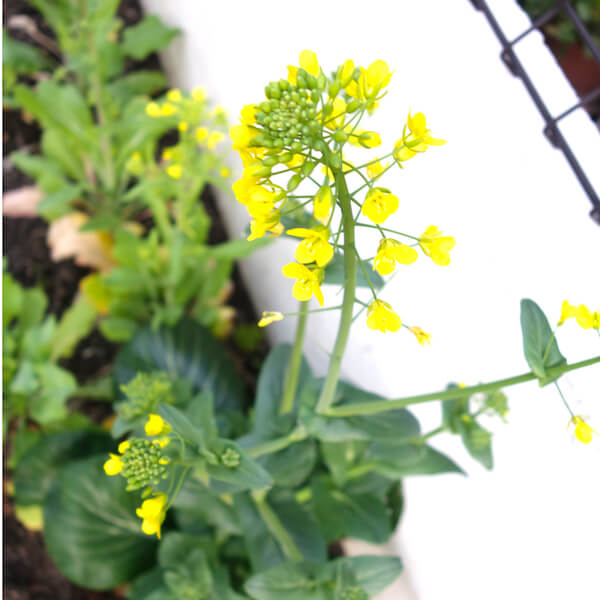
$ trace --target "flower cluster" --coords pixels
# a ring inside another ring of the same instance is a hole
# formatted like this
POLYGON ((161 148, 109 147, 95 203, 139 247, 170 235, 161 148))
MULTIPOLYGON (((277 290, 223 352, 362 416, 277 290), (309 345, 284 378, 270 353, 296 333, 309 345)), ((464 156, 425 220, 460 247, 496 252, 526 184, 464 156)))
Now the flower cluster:
POLYGON ((564 300, 561 309, 561 313, 558 325, 563 325, 567 319, 574 318, 579 326, 584 329, 596 329, 600 334, 600 310, 593 312, 583 304, 576 306, 571 305, 567 300, 564 300))
MULTIPOLYGON (((356 167, 345 158, 344 149, 346 144, 368 149, 380 146, 382 142, 379 133, 358 128, 363 116, 374 112, 385 94, 393 73, 383 60, 377 60, 366 68, 355 65, 352 60, 347 60, 329 75, 322 69, 314 52, 306 50, 299 55, 299 66, 289 66, 287 78, 270 82, 265 88, 265 100, 243 107, 239 123, 231 128, 230 135, 234 149, 238 151, 244 165, 243 176, 232 185, 236 199, 245 206, 251 218, 248 240, 284 234, 302 239, 294 252, 296 262, 283 266, 283 275, 295 280, 292 293, 299 301, 308 301, 314 296, 322 307, 324 300, 321 288, 327 267, 336 252, 349 252, 342 242, 350 235, 344 213, 352 210, 352 226, 376 228, 381 236, 376 253, 372 260, 372 269, 380 275, 391 275, 398 265, 410 265, 418 259, 418 248, 437 265, 448 266, 455 241, 432 224, 419 237, 381 227, 398 210, 401 201, 391 190, 379 184, 380 178, 391 168, 446 142, 432 136, 423 113, 409 114, 400 137, 390 151, 381 158, 376 157, 356 167), (356 177, 360 177, 358 188, 349 192, 346 184, 356 177), (343 209, 341 199, 345 193, 350 199, 350 207, 343 209), (394 160, 390 163, 382 162, 387 156, 394 160), (333 218, 339 208, 341 219, 333 218), (399 235, 407 239, 406 243, 398 240, 399 235)), ((372 286, 374 300, 367 307, 367 326, 378 331, 397 331, 403 324, 390 305, 378 298, 372 286)), ((260 327, 282 319, 281 313, 268 312, 260 320, 260 327)), ((430 336, 417 327, 410 327, 420 344, 429 343, 430 336)))
MULTIPOLYGON (((193 159, 196 154, 193 149, 198 146, 214 152, 225 137, 224 130, 227 124, 225 110, 217 105, 212 111, 208 109, 206 93, 203 88, 194 88, 190 94, 183 93, 178 89, 170 90, 162 102, 152 101, 147 104, 145 110, 147 115, 153 118, 167 118, 179 132, 179 143, 164 150, 162 154, 163 167, 166 174, 173 179, 180 179, 186 172, 193 173, 194 168, 193 159)), ((141 175, 145 170, 145 165, 142 156, 136 152, 130 159, 127 165, 128 169, 134 174, 141 175)), ((221 165, 217 165, 219 175, 223 177, 229 177, 229 170, 221 165)))
POLYGON ((152 488, 159 485, 162 480, 168 477, 169 458, 163 453, 163 449, 170 444, 169 434, 172 427, 158 415, 150 414, 145 427, 146 436, 157 438, 152 440, 141 438, 131 438, 120 443, 118 447, 119 454, 110 454, 110 458, 104 463, 104 472, 111 477, 120 474, 127 479, 127 492, 145 488, 142 496, 154 495, 151 499, 144 500, 141 507, 137 509, 137 515, 143 519, 142 526, 142 531, 150 536, 156 534, 160 539, 160 528, 166 514, 167 496, 161 493, 155 493, 152 488))

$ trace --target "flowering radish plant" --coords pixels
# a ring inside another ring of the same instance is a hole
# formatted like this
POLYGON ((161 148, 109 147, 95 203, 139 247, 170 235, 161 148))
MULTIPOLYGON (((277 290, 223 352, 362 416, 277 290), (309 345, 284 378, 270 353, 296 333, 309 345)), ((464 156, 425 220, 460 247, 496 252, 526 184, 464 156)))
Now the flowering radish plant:
MULTIPOLYGON (((416 325, 405 326, 393 306, 380 296, 384 277, 415 262, 421 253, 438 265, 448 266, 455 241, 432 224, 416 235, 387 228, 386 219, 399 208, 398 196, 381 184, 385 173, 445 142, 433 136, 422 113, 410 114, 395 146, 355 167, 343 155, 348 143, 371 149, 381 144, 378 133, 358 128, 377 107, 393 74, 381 59, 362 69, 349 60, 328 75, 313 52, 304 51, 285 79, 266 85, 266 100, 244 107, 241 124, 232 127, 231 138, 244 163, 244 176, 233 185, 237 200, 246 206, 251 217, 249 240, 286 234, 298 240, 294 261, 283 268, 283 275, 295 280, 292 294, 300 302, 294 344, 273 347, 261 368, 251 411, 226 351, 196 323, 182 320, 176 328, 140 331, 117 358, 114 374, 122 394, 112 426, 114 437, 125 438, 107 455, 94 457, 65 469, 45 502, 46 542, 58 565, 76 581, 101 589, 135 579, 127 594, 134 600, 188 598, 278 600, 284 597, 321 600, 362 600, 376 596, 402 572, 401 560, 391 556, 339 556, 336 543, 345 536, 384 544, 393 533, 402 512, 402 479, 413 476, 463 472, 459 466, 428 443, 442 431, 460 435, 470 455, 489 469, 493 466, 491 435, 478 421, 483 414, 504 417, 508 409, 504 388, 529 381, 557 386, 561 374, 600 362, 599 356, 569 365, 559 350, 555 334, 542 310, 531 300, 522 300, 521 315, 524 354, 530 371, 496 381, 470 386, 450 384, 448 389, 389 400, 340 380, 340 369, 352 323, 366 311, 366 322, 376 335, 408 329, 422 345, 431 337, 416 325), (323 310, 340 310, 339 328, 325 378, 316 378, 301 353, 313 295, 323 310), (440 402, 440 427, 425 433, 408 407, 424 402, 440 402), (371 260, 362 259, 355 245, 355 231, 361 227, 373 228, 381 237, 371 260), (326 307, 321 287, 335 282, 341 266, 342 306, 326 307), (357 286, 369 288, 373 298, 366 304, 357 298, 357 286), (115 550, 110 555, 97 549, 101 543, 115 550), (72 544, 63 544, 67 525, 72 544), (89 569, 93 558, 102 569, 89 569)), ((565 302, 558 324, 572 318, 583 328, 600 330, 600 314, 565 302)), ((576 439, 591 443, 597 434, 583 416, 570 413, 576 439)), ((275 311, 265 312, 259 324, 264 327, 287 316, 275 311)))

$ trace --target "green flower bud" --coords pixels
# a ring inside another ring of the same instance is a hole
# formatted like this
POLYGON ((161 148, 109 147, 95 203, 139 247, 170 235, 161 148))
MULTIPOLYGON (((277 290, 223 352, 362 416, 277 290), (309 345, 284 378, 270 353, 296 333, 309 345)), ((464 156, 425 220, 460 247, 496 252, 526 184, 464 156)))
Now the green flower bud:
POLYGON ((354 112, 361 106, 361 102, 360 101, 355 99, 348 103, 346 107, 346 111, 349 115, 350 114, 354 112))
POLYGON ((284 79, 280 79, 278 83, 280 90, 285 91, 289 89, 290 85, 288 81, 284 79))
POLYGON ((307 161, 302 165, 301 170, 302 175, 306 176, 310 175, 315 168, 318 163, 314 161, 307 161))
POLYGON ((348 134, 341 129, 339 129, 333 134, 333 138, 336 142, 341 143, 347 142, 348 136, 349 138, 348 134))
POLYGON ((223 453, 220 458, 222 463, 229 468, 233 468, 237 467, 240 463, 241 458, 239 453, 232 448, 227 448, 223 453))
POLYGON ((279 161, 278 157, 274 156, 269 156, 265 158, 260 162, 265 166, 270 167, 272 167, 279 163, 279 161))
POLYGON ((337 81, 333 81, 330 85, 329 87, 328 94, 331 99, 335 98, 338 94, 341 88, 340 83, 337 81))
POLYGON ((294 191, 299 185, 303 179, 302 175, 298 174, 296 174, 290 178, 287 184, 287 191, 290 192, 294 191))
POLYGON ((266 113, 270 113, 271 111, 271 107, 269 102, 262 102, 260 105, 261 110, 266 113))

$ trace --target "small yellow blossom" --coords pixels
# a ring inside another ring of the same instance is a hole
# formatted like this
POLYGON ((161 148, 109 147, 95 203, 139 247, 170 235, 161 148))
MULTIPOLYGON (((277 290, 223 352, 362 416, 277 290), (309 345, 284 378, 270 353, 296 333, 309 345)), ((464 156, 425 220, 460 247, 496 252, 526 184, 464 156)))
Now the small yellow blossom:
MULTIPOLYGON (((419 344, 422 345, 430 344, 430 341, 432 336, 424 331, 419 327, 414 326, 412 327, 408 327, 409 331, 415 336, 419 344)), ((464 387, 464 383, 463 385, 462 387, 464 387)))
POLYGON ((416 250, 409 246, 392 239, 382 239, 379 244, 378 250, 374 259, 373 268, 381 275, 388 275, 394 271, 396 263, 408 265, 413 263, 418 259, 418 254, 416 250))
POLYGON ((110 453, 110 459, 105 462, 103 466, 104 470, 107 475, 112 476, 119 474, 123 468, 123 463, 120 456, 110 453))
POLYGON ((387 162, 384 166, 379 160, 377 156, 375 161, 367 166, 366 169, 368 176, 372 179, 374 179, 381 175, 385 169, 389 166, 387 162))
POLYGON ((258 112, 258 108, 254 105, 245 105, 241 111, 241 115, 240 119, 243 124, 248 125, 252 125, 256 123, 256 113, 258 112))
POLYGON ((576 316, 577 311, 577 307, 573 306, 566 300, 564 300, 561 307, 561 314, 557 325, 560 326, 567 320, 576 316))
POLYGON ((284 317, 283 313, 278 312, 268 311, 264 311, 261 318, 258 323, 258 327, 265 327, 271 324, 271 323, 281 321, 284 317))
POLYGON ((182 171, 182 166, 179 164, 172 164, 174 165, 169 165, 166 169, 167 174, 171 177, 175 179, 179 179, 181 177, 183 170, 182 171))
POLYGON ((129 448, 130 446, 130 442, 127 440, 125 440, 118 445, 118 451, 120 454, 124 454, 129 448))
POLYGON ((369 131, 364 131, 362 132, 356 132, 354 134, 359 136, 356 138, 351 137, 350 140, 357 140, 358 145, 362 146, 366 148, 373 148, 381 145, 382 141, 380 136, 378 133, 369 131))
POLYGON ((345 101, 340 97, 336 97, 332 103, 332 112, 327 118, 325 122, 325 127, 332 131, 343 128, 345 119, 346 110, 347 106, 345 101))
POLYGON ((593 312, 583 304, 580 304, 576 309, 575 318, 578 325, 584 329, 589 329, 593 328, 600 331, 600 310, 596 312, 593 312))
MULTIPOLYGON (((320 68, 316 54, 309 50, 305 50, 300 53, 299 60, 300 68, 304 69, 308 73, 316 77, 320 72, 320 68)), ((292 66, 288 66, 288 81, 294 85, 297 83, 297 75, 298 67, 292 66)))
POLYGON ((376 95, 382 88, 387 86, 390 80, 392 75, 386 62, 380 59, 373 62, 366 70, 365 77, 366 85, 369 91, 367 95, 371 96, 376 95))
POLYGON ((161 115, 164 116, 171 116, 177 112, 177 107, 172 104, 168 102, 165 102, 162 106, 160 110, 161 110, 161 115))
POLYGON ((276 237, 282 234, 284 230, 283 226, 280 222, 280 216, 278 211, 274 211, 267 215, 254 218, 250 224, 250 234, 247 238, 248 241, 252 241, 264 237, 267 233, 271 233, 271 237, 276 237))
POLYGON ((145 500, 140 507, 136 509, 136 515, 143 520, 141 527, 144 534, 151 535, 156 534, 159 540, 161 537, 161 526, 165 518, 166 514, 167 495, 163 493, 159 493, 155 497, 145 500))
POLYGON ((377 299, 369 304, 367 312, 367 326, 371 329, 380 331, 384 333, 387 331, 395 332, 399 330, 402 324, 399 316, 394 312, 392 308, 387 302, 377 299))
POLYGON ((196 138, 199 143, 203 142, 208 136, 208 129, 205 127, 198 127, 196 130, 196 138))
POLYGON ((166 423, 160 415, 156 414, 149 414, 148 420, 145 425, 145 432, 147 436, 157 436, 167 432, 170 430, 170 426, 166 423))
MULTIPOLYGON (((152 443, 156 446, 160 447, 161 449, 165 447, 170 444, 171 441, 169 437, 163 437, 156 439, 152 440, 152 443)), ((167 429, 169 429, 169 426, 167 426, 167 429)), ((160 463, 163 464, 167 464, 165 463, 160 463)))
POLYGON ((206 93, 205 89, 202 87, 197 87, 193 89, 191 93, 192 97, 195 102, 201 102, 205 100, 207 96, 206 93))
POLYGON ((178 130, 183 133, 187 131, 189 126, 187 122, 183 121, 178 124, 178 130))
POLYGON ((330 232, 328 228, 324 226, 317 226, 312 229, 298 228, 288 229, 287 234, 291 236, 304 238, 302 242, 296 247, 295 257, 298 262, 302 264, 307 264, 315 261, 318 267, 323 267, 330 262, 334 254, 334 249, 328 241, 330 236, 330 232))
POLYGON ((208 137, 207 142, 207 146, 210 150, 214 150, 219 143, 226 137, 222 132, 218 131, 212 131, 208 137))
POLYGON ((573 416, 569 423, 575 425, 574 433, 576 438, 582 443, 587 444, 591 442, 593 434, 600 435, 596 430, 595 430, 587 423, 585 421, 581 415, 573 416))
POLYGON ((368 192, 362 207, 362 214, 366 216, 376 224, 380 224, 386 221, 386 219, 398 209, 399 203, 398 198, 390 193, 386 188, 373 188, 368 192))
POLYGON ((166 148, 168 149, 163 150, 162 155, 162 159, 166 161, 170 161, 173 157, 173 152, 170 148, 166 148))
POLYGON ((398 140, 395 146, 395 158, 400 161, 405 161, 411 159, 418 153, 426 151, 429 146, 439 146, 444 145, 447 141, 437 138, 433 138, 430 131, 426 126, 426 119, 423 113, 417 113, 413 116, 409 113, 402 138, 398 140), (406 132, 407 128, 410 132, 407 136, 406 132))
POLYGON ((339 68, 337 72, 336 77, 342 87, 346 87, 352 79, 354 73, 355 67, 354 63, 352 59, 347 59, 339 68))
POLYGON ((168 92, 166 96, 169 101, 177 103, 182 101, 182 95, 180 90, 178 89, 173 89, 168 92))
POLYGON ((425 231, 419 238, 419 244, 425 254, 430 257, 435 264, 442 266, 446 266, 450 264, 450 257, 449 252, 455 247, 455 239, 450 236, 442 236, 442 231, 435 226, 431 225, 425 231))
POLYGON ((316 219, 322 222, 326 222, 330 215, 333 202, 333 194, 330 186, 324 184, 313 198, 313 205, 314 207, 313 212, 315 219, 316 219))
POLYGON ((323 271, 310 269, 304 265, 296 263, 289 263, 282 268, 282 272, 284 276, 297 280, 293 287, 293 296, 300 301, 308 301, 314 294, 321 306, 323 306, 324 299, 320 287, 320 276, 323 271))
POLYGON ((162 116, 161 110, 159 105, 155 102, 151 102, 146 105, 145 110, 146 114, 151 117, 158 117, 162 116))
POLYGON ((229 169, 224 167, 220 169, 220 175, 225 178, 230 176, 231 173, 229 169))

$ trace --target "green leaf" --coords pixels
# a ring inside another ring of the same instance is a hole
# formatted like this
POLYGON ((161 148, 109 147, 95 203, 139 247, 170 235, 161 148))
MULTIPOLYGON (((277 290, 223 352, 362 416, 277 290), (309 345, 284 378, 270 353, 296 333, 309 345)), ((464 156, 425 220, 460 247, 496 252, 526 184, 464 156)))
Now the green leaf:
POLYGON ((312 500, 315 513, 328 542, 332 542, 341 538, 348 537, 354 538, 377 544, 385 543, 391 535, 391 520, 386 507, 378 497, 370 494, 358 495, 352 495, 328 483, 325 478, 315 478, 312 484, 312 500))
POLYGON ((42 320, 47 307, 47 299, 43 290, 39 288, 29 288, 23 290, 22 297, 22 304, 19 316, 19 329, 23 332, 40 324, 42 320))
POLYGON ((171 593, 163 584, 163 570, 158 567, 156 567, 138 576, 133 581, 131 587, 127 592, 127 596, 128 600, 173 600, 171 593))
POLYGON ((559 351, 557 343, 547 319, 544 313, 534 301, 524 298, 521 302, 521 325, 525 358, 532 371, 540 379, 540 385, 545 385, 559 378, 559 376, 550 377, 546 374, 548 368, 566 364, 566 360, 559 351))
POLYGON ((9 67, 13 69, 18 73, 30 75, 42 70, 49 68, 50 64, 47 58, 34 46, 16 40, 10 36, 3 29, 2 36, 2 41, 3 57, 2 55, 3 68, 9 67))
POLYGON ((316 444, 314 440, 307 439, 292 445, 280 451, 259 457, 256 461, 270 474, 276 486, 293 488, 303 483, 314 469, 317 459, 317 453, 316 444))
POLYGON ((43 131, 41 145, 42 151, 45 156, 57 164, 68 176, 77 181, 85 181, 87 178, 83 161, 77 148, 67 142, 60 129, 54 128, 48 128, 43 131))
POLYGON ((127 492, 120 477, 108 477, 101 468, 107 457, 99 456, 69 464, 59 472, 49 492, 44 505, 45 541, 47 550, 55 563, 66 576, 78 585, 97 590, 111 589, 129 581, 153 564, 156 547, 156 539, 142 533, 139 519, 134 512, 140 503, 138 496, 127 492))
POLYGON ((123 348, 116 359, 114 371, 117 385, 127 383, 139 372, 166 371, 172 379, 187 378, 193 385, 193 394, 205 389, 212 393, 215 403, 215 412, 240 409, 244 401, 244 391, 243 382, 234 368, 221 342, 217 340, 205 329, 193 321, 184 319, 172 328, 164 327, 155 332, 149 327, 139 330, 129 344, 123 348))
POLYGON ((265 246, 273 242, 272 238, 265 237, 248 242, 245 238, 234 239, 217 245, 211 246, 207 248, 207 255, 214 258, 236 260, 242 259, 247 257, 257 249, 265 246))
POLYGON ((109 341, 116 342, 124 342, 130 340, 140 325, 135 320, 119 317, 107 317, 100 322, 99 327, 101 332, 109 341))
POLYGON ((461 423, 461 435, 463 443, 465 447, 471 456, 489 470, 493 468, 493 460, 491 440, 491 433, 478 424, 475 420, 470 419, 461 423))
POLYGON ((180 31, 174 28, 169 28, 162 23, 159 18, 153 15, 146 15, 142 21, 134 26, 125 29, 122 47, 124 53, 134 59, 141 60, 145 58, 151 53, 165 48, 180 31))
POLYGON ((80 298, 71 305, 63 315, 54 333, 52 344, 52 350, 51 359, 56 360, 60 358, 71 356, 77 344, 92 331, 98 313, 94 307, 84 298, 80 298))
POLYGON ((427 445, 420 444, 391 445, 375 443, 370 447, 364 460, 368 464, 372 464, 377 472, 391 479, 399 479, 412 475, 427 475, 456 472, 463 473, 461 469, 448 457, 427 445))
POLYGON ((40 383, 40 391, 30 399, 29 407, 31 416, 39 423, 44 424, 63 419, 67 416, 66 400, 77 390, 77 382, 71 373, 54 364, 49 363, 35 365, 35 371, 40 383))
POLYGON ((160 71, 138 70, 120 77, 108 85, 108 92, 112 98, 116 100, 123 106, 135 96, 144 96, 151 95, 160 90, 165 88, 167 84, 165 76, 160 71))
POLYGON ((3 314, 3 329, 5 330, 15 317, 19 316, 22 309, 24 289, 22 287, 9 273, 3 272, 3 277, 2 300, 3 304, 2 308, 3 314))
POLYGON ((107 453, 114 448, 114 440, 107 433, 85 430, 52 433, 45 435, 23 455, 17 466, 14 474, 15 496, 16 503, 20 505, 35 505, 42 504, 58 469, 72 461, 103 452, 107 453))
MULTIPOLYGON (((337 285, 344 285, 345 281, 344 256, 341 253, 336 252, 331 262, 325 268, 324 284, 337 285)), ((359 287, 369 287, 369 281, 375 290, 380 290, 383 286, 385 282, 381 276, 377 272, 373 270, 373 265, 367 260, 363 261, 364 267, 368 274, 369 279, 366 278, 363 270, 358 264, 357 271, 357 280, 356 285, 359 287)))
POLYGON ((239 446, 230 440, 219 439, 212 443, 209 448, 220 460, 219 464, 213 464, 207 463, 206 470, 210 477, 217 480, 234 486, 237 491, 252 489, 261 489, 271 486, 273 482, 269 474, 239 446), (221 458, 227 451, 235 453, 239 456, 239 464, 236 466, 228 466, 221 461, 221 458))
POLYGON ((52 160, 39 156, 34 156, 21 152, 15 152, 10 155, 11 160, 19 170, 36 180, 39 187, 46 193, 51 194, 58 192, 68 185, 67 181, 61 168, 52 160))
POLYGON ((445 399, 441 402, 442 414, 442 425, 447 428, 453 433, 459 433, 461 429, 461 424, 465 415, 469 415, 470 407, 470 399, 469 395, 460 395, 460 387, 455 384, 449 384, 446 389, 456 389, 458 397, 445 399))
POLYGON ((183 439, 187 443, 198 448, 204 447, 205 440, 202 430, 192 423, 184 413, 170 404, 159 404, 158 411, 159 415, 172 426, 174 432, 183 439))
POLYGON ((403 567, 400 558, 389 556, 357 556, 340 559, 337 559, 348 563, 355 574, 357 583, 370 597, 374 597, 381 591, 394 582, 401 574, 403 567))
POLYGON ((348 470, 355 462, 368 444, 364 441, 330 442, 320 441, 321 455, 330 472, 335 483, 339 486, 343 486, 346 481, 348 470))

